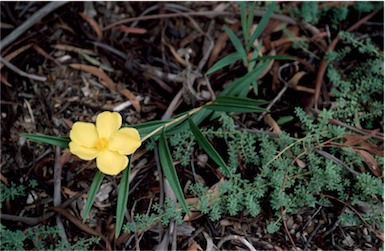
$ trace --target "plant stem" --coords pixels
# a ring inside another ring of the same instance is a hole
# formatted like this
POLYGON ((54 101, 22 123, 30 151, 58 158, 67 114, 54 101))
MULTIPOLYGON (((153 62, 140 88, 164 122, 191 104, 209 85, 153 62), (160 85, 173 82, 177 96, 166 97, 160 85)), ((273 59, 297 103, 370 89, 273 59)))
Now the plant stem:
POLYGON ((213 102, 209 102, 204 105, 193 109, 184 115, 177 118, 161 126, 160 126, 144 137, 143 137, 141 141, 143 142, 154 135, 155 134, 164 128, 165 128, 176 123, 201 110, 207 105, 212 103, 213 102))

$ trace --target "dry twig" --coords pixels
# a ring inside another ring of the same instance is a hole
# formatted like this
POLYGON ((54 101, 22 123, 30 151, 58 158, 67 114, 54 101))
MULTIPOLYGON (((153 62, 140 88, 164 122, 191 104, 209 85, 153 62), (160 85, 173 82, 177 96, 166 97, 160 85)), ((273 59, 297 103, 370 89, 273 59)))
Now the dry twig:
POLYGON ((10 33, 7 37, 0 41, 0 50, 2 50, 10 44, 15 40, 22 34, 40 20, 53 11, 58 8, 67 3, 69 1, 54 1, 49 3, 42 8, 38 11, 36 12, 30 17, 21 25, 10 33))
POLYGON ((2 57, 0 55, 0 62, 2 63, 8 68, 21 76, 29 78, 34 80, 39 81, 45 82, 47 79, 48 78, 32 74, 27 73, 23 71, 11 63, 7 61, 2 57))

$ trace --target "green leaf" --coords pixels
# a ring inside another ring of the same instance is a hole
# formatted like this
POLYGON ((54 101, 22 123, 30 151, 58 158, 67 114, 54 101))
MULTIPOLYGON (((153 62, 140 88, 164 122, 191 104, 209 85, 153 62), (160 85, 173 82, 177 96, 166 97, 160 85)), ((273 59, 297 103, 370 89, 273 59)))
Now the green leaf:
POLYGON ((269 59, 280 60, 295 60, 295 58, 289 56, 277 55, 275 56, 267 56, 257 57, 251 60, 249 61, 251 62, 256 61, 271 60, 269 59))
POLYGON ((285 116, 280 118, 276 121, 278 125, 282 125, 289 122, 293 120, 295 118, 292 116, 285 116))
MULTIPOLYGON (((259 51, 262 46, 262 43, 261 43, 256 46, 258 47, 252 46, 256 48, 253 50, 252 57, 250 58, 255 59, 259 56, 259 51)), ((256 60, 250 60, 248 66, 248 72, 252 71, 254 68, 257 62, 256 60)))
MULTIPOLYGON (((245 38, 245 42, 248 41, 249 41, 250 31, 253 24, 254 18, 254 12, 256 7, 258 3, 258 2, 254 1, 256 2, 253 2, 251 7, 249 8, 247 16, 247 25, 248 29, 246 34, 247 38, 246 40, 245 38)), ((243 24, 242 25, 243 27, 243 24)))
POLYGON ((226 177, 231 177, 232 173, 222 158, 212 145, 206 138, 199 129, 190 118, 188 119, 191 131, 196 139, 198 143, 202 148, 210 157, 213 161, 217 163, 220 167, 222 167, 225 172, 226 177))
POLYGON ((171 119, 167 120, 160 120, 147 122, 135 125, 133 125, 131 126, 135 128, 138 130, 141 137, 142 138, 158 128, 171 121, 171 119))
POLYGON ((222 103, 218 104, 217 103, 207 104, 206 108, 215 111, 234 112, 252 113, 256 112, 257 113, 267 112, 269 111, 265 109, 260 107, 250 106, 241 105, 231 104, 226 104, 222 103))
POLYGON ((220 69, 221 69, 243 58, 245 56, 239 52, 234 53, 230 54, 216 62, 206 73, 206 75, 212 74, 213 73, 220 69))
POLYGON ((92 64, 96 66, 100 66, 101 63, 96 59, 89 55, 85 53, 79 53, 85 60, 92 64))
POLYGON ((262 33, 268 23, 269 20, 275 8, 275 3, 273 2, 271 2, 269 7, 265 14, 263 16, 258 25, 256 29, 250 38, 249 42, 248 40, 247 48, 250 48, 251 46, 254 42, 262 33))
POLYGON ((175 194, 177 199, 182 207, 186 213, 190 213, 186 202, 184 196, 180 183, 178 179, 176 171, 174 166, 169 148, 167 144, 167 142, 164 130, 164 128, 160 137, 158 149, 160 161, 163 171, 172 189, 175 194))
POLYGON ((82 215, 83 221, 84 223, 88 216, 93 204, 96 194, 98 191, 102 182, 104 177, 104 173, 103 173, 98 170, 96 174, 95 175, 89 190, 87 200, 86 198, 86 203, 85 208, 82 215))
POLYGON ((100 63, 99 61, 86 53, 81 53, 83 52, 79 53, 85 60, 92 64, 96 66, 100 66, 103 70, 110 72, 112 72, 115 70, 110 67, 100 63))
POLYGON ((268 60, 265 62, 258 66, 253 70, 248 73, 244 76, 236 80, 225 88, 219 95, 236 96, 244 97, 248 95, 250 85, 252 82, 254 80, 260 75, 269 64, 271 62, 268 60))
POLYGON ((249 98, 240 97, 230 96, 217 96, 215 102, 218 103, 228 103, 237 105, 254 106, 264 105, 270 103, 264 100, 260 100, 249 98))
POLYGON ((51 136, 40 134, 30 134, 22 133, 21 136, 34 142, 40 143, 44 143, 48 144, 65 148, 69 148, 69 146, 70 138, 68 137, 51 136))
POLYGON ((207 107, 205 108, 217 111, 232 112, 266 112, 267 110, 257 106, 263 105, 268 103, 267 101, 261 100, 257 100, 249 98, 238 97, 232 96, 218 96, 214 102, 205 106, 207 107))
MULTIPOLYGON (((212 111, 204 108, 199 111, 191 116, 191 118, 194 122, 194 123, 198 125, 209 116, 214 112, 212 111)), ((187 121, 185 121, 178 126, 179 127, 171 126, 169 127, 166 133, 167 136, 176 134, 189 129, 189 125, 187 121)))
POLYGON ((123 225, 124 215, 126 208, 128 200, 129 192, 129 179, 133 154, 132 154, 127 168, 122 172, 122 176, 120 181, 117 201, 116 216, 116 221, 115 238, 118 238, 123 225))
POLYGON ((258 85, 257 80, 253 80, 251 84, 253 88, 255 96, 256 95, 258 95, 258 85))
MULTIPOLYGON (((138 130, 141 137, 142 138, 146 137, 149 134, 158 129, 162 127, 166 124, 172 121, 177 118, 182 116, 188 113, 190 111, 186 111, 178 114, 170 119, 164 120, 160 120, 152 121, 134 125, 130 126, 133 127, 137 129, 138 130)), ((175 123, 173 123, 166 128, 170 129, 173 128, 181 124, 184 120, 184 119, 181 120, 175 123)), ((157 136, 161 133, 161 129, 159 132, 155 133, 152 137, 157 136)))
POLYGON ((244 48, 242 43, 232 30, 226 26, 224 26, 224 28, 230 39, 233 45, 237 51, 238 52, 242 55, 242 58, 244 62, 247 62, 247 54, 244 48))
POLYGON ((246 5, 244 1, 239 1, 238 3, 240 7, 240 11, 241 19, 242 29, 244 37, 245 42, 246 40, 247 39, 250 27, 247 22, 247 17, 246 5))

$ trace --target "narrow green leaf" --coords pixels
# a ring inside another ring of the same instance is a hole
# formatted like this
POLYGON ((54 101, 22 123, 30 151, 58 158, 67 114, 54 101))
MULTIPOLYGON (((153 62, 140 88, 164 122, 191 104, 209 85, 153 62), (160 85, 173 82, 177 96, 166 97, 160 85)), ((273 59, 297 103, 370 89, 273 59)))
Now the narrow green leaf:
POLYGON ((260 107, 251 106, 239 105, 232 104, 228 104, 220 103, 222 104, 213 103, 208 105, 207 104, 206 108, 215 111, 233 112, 252 113, 258 113, 267 112, 269 111, 265 109, 260 107))
MULTIPOLYGON (((247 28, 248 26, 247 35, 246 33, 247 38, 245 40, 245 44, 248 44, 250 37, 250 31, 252 27, 254 19, 254 12, 256 7, 258 3, 259 2, 253 2, 251 7, 249 9, 247 17, 247 28)), ((247 50, 248 51, 249 47, 247 50)))
POLYGON ((82 215, 83 221, 84 223, 87 218, 92 207, 94 200, 95 202, 95 197, 99 189, 104 177, 104 173, 103 173, 98 170, 94 177, 94 178, 90 187, 86 201, 86 204, 82 215))
MULTIPOLYGON (((204 108, 199 111, 191 116, 191 118, 194 122, 194 123, 198 125, 213 113, 213 111, 204 108)), ((176 127, 172 126, 169 127, 166 133, 166 136, 174 135, 181 132, 189 129, 189 125, 187 121, 184 120, 184 122, 180 124, 176 127)))
POLYGON ((249 26, 246 24, 248 24, 246 20, 247 20, 247 16, 246 5, 244 1, 239 1, 238 3, 240 7, 240 11, 241 19, 242 29, 244 37, 244 40, 247 41, 247 39, 249 31, 249 26))
POLYGON ((214 64, 206 73, 206 75, 212 74, 213 73, 220 69, 221 69, 231 64, 232 64, 241 59, 245 56, 240 53, 241 52, 235 52, 237 53, 230 54, 221 59, 214 64))
POLYGON ((275 8, 275 3, 273 2, 271 2, 269 7, 265 14, 263 16, 258 25, 256 29, 250 38, 249 42, 248 40, 247 48, 251 48, 250 47, 254 42, 262 33, 268 23, 269 20, 275 8))
MULTIPOLYGON (((255 47, 253 51, 252 56, 251 58, 254 59, 258 57, 259 55, 260 48, 262 47, 262 43, 259 43, 257 47, 253 46, 254 47, 255 47)), ((248 66, 248 72, 252 71, 254 68, 257 62, 256 60, 250 60, 248 66)))
POLYGON ((142 138, 156 129, 171 121, 171 119, 167 120, 162 120, 152 121, 134 125, 131 126, 135 128, 138 130, 141 137, 142 138))
POLYGON ((225 173, 224 173, 227 177, 231 177, 232 173, 222 158, 212 145, 206 138, 199 129, 190 118, 188 119, 191 131, 196 139, 198 143, 202 148, 210 157, 215 163, 220 166, 225 173))
POLYGON ((251 82, 253 83, 251 83, 253 88, 255 96, 256 95, 258 95, 258 84, 256 79, 251 82))
POLYGON ((257 78, 269 64, 271 62, 268 60, 265 62, 258 66, 252 71, 248 73, 244 76, 236 80, 225 88, 220 94, 220 95, 231 96, 235 96, 246 97, 249 91, 250 84, 251 84, 253 80, 257 78))
POLYGON ((96 66, 100 66, 101 63, 96 59, 89 55, 85 53, 79 53, 85 60, 92 64, 96 66))
POLYGON ((235 48, 242 56, 243 61, 247 62, 247 54, 245 50, 241 41, 240 40, 231 29, 226 26, 224 26, 224 29, 228 35, 228 36, 232 43, 235 48))
POLYGON ((275 56, 267 56, 257 57, 251 60, 250 61, 250 62, 259 61, 274 59, 275 60, 295 60, 295 58, 289 56, 277 55, 275 56))
MULTIPOLYGON (((186 111, 178 114, 170 119, 164 120, 160 120, 152 121, 134 125, 130 125, 133 127, 137 129, 138 130, 141 137, 142 138, 146 137, 149 134, 158 129, 162 127, 166 124, 179 117, 184 115, 188 113, 190 111, 186 111)), ((177 121, 179 122, 174 123, 167 128, 169 129, 173 128, 181 124, 184 120, 177 121)), ((161 131, 161 129, 159 132, 153 135, 153 136, 157 136, 160 135, 161 131)))
POLYGON ((96 59, 89 55, 90 54, 84 53, 80 52, 82 53, 78 53, 83 57, 84 57, 85 60, 92 64, 96 66, 100 66, 103 70, 110 72, 112 72, 115 70, 113 69, 112 68, 108 66, 103 64, 96 59))
POLYGON ((282 125, 289 122, 293 120, 295 118, 292 116, 283 116, 285 117, 281 117, 276 121, 278 125, 282 125))
POLYGON ((158 149, 160 161, 162 168, 163 171, 177 199, 182 207, 186 213, 190 213, 186 202, 184 196, 180 183, 178 179, 176 171, 174 166, 169 148, 167 144, 167 142, 164 130, 164 128, 160 137, 158 149))
POLYGON ((65 137, 51 136, 40 134, 30 134, 22 133, 21 136, 34 142, 40 143, 44 143, 48 144, 65 148, 69 148, 69 144, 70 140, 69 137, 65 137))
POLYGON ((240 97, 230 96, 217 96, 215 102, 216 103, 226 103, 239 105, 243 105, 256 106, 268 104, 270 102, 268 102, 264 100, 260 100, 249 98, 240 97))
POLYGON ((130 156, 130 160, 127 168, 123 170, 121 180, 120 180, 118 196, 117 200, 116 217, 116 221, 115 238, 118 238, 123 225, 124 215, 127 205, 129 193, 129 179, 133 154, 130 156))

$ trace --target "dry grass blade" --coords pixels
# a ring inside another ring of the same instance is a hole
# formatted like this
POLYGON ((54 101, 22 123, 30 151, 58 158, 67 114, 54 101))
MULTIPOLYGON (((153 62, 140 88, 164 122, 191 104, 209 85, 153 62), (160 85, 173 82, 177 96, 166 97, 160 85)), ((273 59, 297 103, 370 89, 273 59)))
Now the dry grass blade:
POLYGON ((62 208, 56 207, 48 207, 48 209, 56 212, 64 216, 80 229, 85 232, 92 235, 100 237, 105 241, 107 250, 112 250, 111 244, 110 244, 108 240, 104 235, 88 226, 87 225, 82 223, 82 221, 78 219, 66 210, 62 208))
POLYGON ((363 160, 374 175, 380 178, 382 177, 382 170, 383 169, 379 168, 377 160, 369 153, 368 152, 364 150, 354 149, 355 152, 360 155, 363 160))
POLYGON ((72 52, 75 52, 80 54, 82 53, 87 54, 92 56, 96 56, 96 53, 93 51, 87 49, 79 48, 74 46, 63 44, 58 44, 51 46, 56 49, 61 50, 72 52))
POLYGON ((94 30, 96 34, 99 41, 103 39, 103 31, 102 29, 96 21, 92 18, 83 13, 79 13, 79 14, 84 20, 90 24, 90 25, 94 30))
POLYGON ((342 137, 346 140, 343 144, 345 146, 351 147, 368 151, 369 152, 379 156, 383 156, 383 150, 379 147, 368 141, 369 136, 364 136, 356 134, 349 134, 342 137))
POLYGON ((0 76, 0 81, 4 84, 9 87, 13 87, 12 86, 8 81, 6 77, 2 74, 0 76))
POLYGON ((4 64, 6 67, 15 72, 21 76, 29 78, 37 81, 41 81, 43 82, 47 80, 47 78, 42 76, 39 76, 34 74, 30 74, 23 71, 14 65, 4 59, 5 58, 0 57, 0 62, 4 64))
POLYGON ((44 17, 56 9, 63 5, 67 3, 69 1, 54 1, 49 3, 39 10, 37 11, 23 23, 18 27, 11 32, 8 36, 1 40, 1 51, 15 40, 22 34, 36 23, 42 19, 44 17))
MULTIPOLYGON (((223 50, 225 44, 228 39, 228 37, 227 33, 223 31, 219 37, 217 39, 213 49, 210 56, 208 63, 208 68, 211 68, 213 65, 217 60, 219 55, 223 50)), ((237 23, 230 26, 229 28, 234 31, 238 29, 240 27, 240 23, 238 21, 237 23)))
MULTIPOLYGON (((16 57, 17 56, 21 53, 25 51, 34 45, 32 44, 29 44, 25 45, 19 48, 11 53, 10 53, 5 56, 4 57, 5 60, 9 61, 16 57)), ((3 66, 5 65, 1 63, 0 64, 0 68, 1 70, 3 66)))
POLYGON ((84 71, 92 74, 98 77, 102 80, 102 84, 106 86, 111 92, 115 92, 117 88, 117 86, 112 80, 103 70, 93 66, 81 64, 70 64, 70 68, 71 67, 75 69, 84 71))
POLYGON ((123 95, 128 98, 136 110, 139 112, 141 111, 141 107, 139 101, 133 93, 127 89, 123 87, 124 88, 119 88, 117 84, 113 82, 103 70, 93 66, 80 64, 70 64, 71 67, 76 69, 83 70, 92 74, 98 77, 102 80, 101 83, 109 89, 109 90, 114 93, 118 88, 119 93, 123 95))
POLYGON ((233 15, 235 14, 231 12, 219 11, 198 11, 194 12, 174 13, 161 14, 145 16, 129 18, 120 20, 113 23, 103 28, 103 30, 107 30, 113 28, 113 27, 124 23, 128 23, 141 20, 146 20, 159 19, 176 17, 183 16, 205 16, 211 18, 221 15, 233 15))
POLYGON ((143 28, 131 27, 124 25, 120 25, 115 28, 115 29, 120 30, 122 32, 126 33, 139 34, 143 34, 147 33, 147 30, 143 28))
POLYGON ((139 112, 141 111, 141 106, 139 101, 136 97, 131 91, 126 88, 122 89, 120 89, 119 92, 120 93, 129 99, 131 102, 136 111, 139 112))
POLYGON ((60 62, 50 55, 40 47, 36 44, 35 43, 32 47, 39 53, 46 58, 51 61, 55 63, 56 65, 61 66, 62 64, 60 62))

